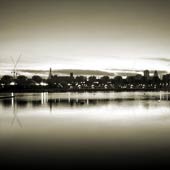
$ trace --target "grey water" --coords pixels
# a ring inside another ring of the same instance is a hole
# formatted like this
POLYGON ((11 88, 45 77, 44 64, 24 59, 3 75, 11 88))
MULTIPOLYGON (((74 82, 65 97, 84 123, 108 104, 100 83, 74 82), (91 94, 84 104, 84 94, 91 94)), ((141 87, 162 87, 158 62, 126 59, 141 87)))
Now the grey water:
MULTIPOLYGON (((1 156, 7 161, 20 162, 30 160, 34 162, 41 160, 62 160, 78 159, 87 160, 97 160, 113 162, 112 158, 118 162, 134 163, 136 158, 136 162, 149 161, 154 160, 159 162, 164 161, 169 157, 170 153, 170 93, 166 92, 106 92, 84 93, 72 93, 16 93, 14 98, 0 98, 0 144, 1 156)), ((0 96, 10 96, 11 94, 0 94, 0 96)))

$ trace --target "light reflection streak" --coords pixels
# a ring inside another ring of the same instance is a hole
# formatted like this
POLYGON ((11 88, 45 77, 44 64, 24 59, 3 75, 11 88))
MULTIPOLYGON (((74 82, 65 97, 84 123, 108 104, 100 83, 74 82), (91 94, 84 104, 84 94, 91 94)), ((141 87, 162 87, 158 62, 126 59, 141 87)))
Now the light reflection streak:
MULTIPOLYGON (((14 116, 11 122, 11 126, 13 126, 15 122, 16 121, 21 129, 23 126, 18 116, 17 111, 17 110, 16 106, 17 108, 16 104, 15 97, 13 97, 11 98, 12 108, 12 112, 14 116)), ((12 94, 12 96, 13 96, 13 95, 12 94)))

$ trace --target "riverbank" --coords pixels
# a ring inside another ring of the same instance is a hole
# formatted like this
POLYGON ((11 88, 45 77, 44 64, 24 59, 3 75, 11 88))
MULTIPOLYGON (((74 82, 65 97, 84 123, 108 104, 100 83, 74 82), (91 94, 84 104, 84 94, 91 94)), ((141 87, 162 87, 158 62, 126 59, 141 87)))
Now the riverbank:
POLYGON ((3 88, 5 89, 0 89, 0 93, 13 93, 11 92, 18 93, 38 93, 47 92, 51 93, 56 92, 54 93, 61 92, 153 92, 166 91, 170 91, 170 89, 162 89, 164 88, 156 89, 151 89, 153 88, 149 89, 118 89, 114 88, 110 89, 103 89, 105 88, 96 89, 98 88, 94 89, 65 89, 49 88, 34 88, 36 89, 30 88, 5 88, 7 89, 3 88))

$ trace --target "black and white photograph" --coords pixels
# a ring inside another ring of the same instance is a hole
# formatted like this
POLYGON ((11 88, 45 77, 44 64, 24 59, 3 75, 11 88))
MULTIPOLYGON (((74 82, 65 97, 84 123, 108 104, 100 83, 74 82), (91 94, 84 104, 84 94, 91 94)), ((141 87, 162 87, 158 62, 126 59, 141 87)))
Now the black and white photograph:
POLYGON ((145 169, 150 169, 170 167, 170 0, 0 0, 0 167, 13 169, 64 169, 125 169, 136 170, 140 168, 145 169))

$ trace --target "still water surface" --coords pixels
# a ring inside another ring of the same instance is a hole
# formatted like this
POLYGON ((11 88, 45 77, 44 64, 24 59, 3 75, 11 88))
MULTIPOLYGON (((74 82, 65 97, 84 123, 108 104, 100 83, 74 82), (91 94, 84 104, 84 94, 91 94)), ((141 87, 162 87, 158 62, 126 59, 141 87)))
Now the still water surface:
MULTIPOLYGON (((170 94, 161 92, 150 92, 146 93, 138 92, 130 93, 132 92, 112 93, 114 92, 110 93, 17 93, 15 98, 10 98, 0 99, 0 115, 1 125, 0 133, 8 136, 8 133, 14 133, 20 131, 29 131, 31 134, 31 130, 34 129, 33 133, 38 129, 43 129, 52 128, 52 130, 57 130, 59 125, 61 129, 63 125, 76 126, 80 124, 89 127, 89 125, 94 126, 100 128, 104 127, 115 128, 115 126, 121 127, 122 126, 136 126, 140 125, 142 126, 146 125, 150 126, 154 125, 158 126, 164 126, 169 123, 170 113, 170 94)), ((1 96, 8 96, 11 94, 1 94, 1 96)), ((79 126, 79 131, 81 128, 79 126)), ((67 129, 68 131, 71 129, 67 129)))
MULTIPOLYGON (((121 93, 109 92, 106 93, 100 92, 94 93, 17 93, 15 98, 0 99, 0 148, 5 148, 7 158, 11 159, 10 155, 16 153, 21 157, 20 153, 33 153, 35 152, 49 155, 56 152, 63 153, 68 152, 76 154, 85 153, 89 152, 104 155, 110 153, 115 153, 118 155, 127 155, 127 153, 139 153, 143 154, 147 152, 150 153, 162 154, 164 156, 166 150, 166 154, 170 148, 170 97, 170 93, 160 92, 119 92, 121 93)), ((1 94, 1 96, 7 96, 10 94, 1 94)))

